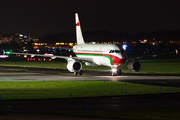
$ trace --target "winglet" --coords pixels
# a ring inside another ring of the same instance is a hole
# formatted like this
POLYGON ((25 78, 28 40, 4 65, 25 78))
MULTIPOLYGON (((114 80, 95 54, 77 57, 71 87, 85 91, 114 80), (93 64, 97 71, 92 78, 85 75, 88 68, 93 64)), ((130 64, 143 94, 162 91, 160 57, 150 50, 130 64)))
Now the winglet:
POLYGON ((85 44, 82 34, 82 33, 79 20, 78 13, 75 13, 75 17, 76 27, 76 36, 77 44, 85 44))

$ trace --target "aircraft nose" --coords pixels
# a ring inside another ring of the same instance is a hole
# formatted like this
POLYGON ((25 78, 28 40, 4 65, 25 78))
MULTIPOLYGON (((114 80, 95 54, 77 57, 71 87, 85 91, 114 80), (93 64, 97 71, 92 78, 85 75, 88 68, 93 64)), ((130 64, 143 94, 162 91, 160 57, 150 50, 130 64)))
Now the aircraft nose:
POLYGON ((118 57, 114 57, 113 60, 113 65, 119 65, 117 66, 124 64, 126 60, 126 58, 122 58, 122 59, 118 57))

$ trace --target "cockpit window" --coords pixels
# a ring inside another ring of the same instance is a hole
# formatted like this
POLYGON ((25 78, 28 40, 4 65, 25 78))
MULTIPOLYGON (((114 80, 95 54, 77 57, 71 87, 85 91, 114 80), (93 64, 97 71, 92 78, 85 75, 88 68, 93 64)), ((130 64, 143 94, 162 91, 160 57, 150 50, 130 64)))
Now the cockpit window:
POLYGON ((115 50, 115 53, 120 53, 120 50, 115 50))
POLYGON ((120 53, 120 50, 110 50, 109 54, 110 53, 120 53))
POLYGON ((109 54, 110 53, 114 53, 114 50, 110 50, 109 54))

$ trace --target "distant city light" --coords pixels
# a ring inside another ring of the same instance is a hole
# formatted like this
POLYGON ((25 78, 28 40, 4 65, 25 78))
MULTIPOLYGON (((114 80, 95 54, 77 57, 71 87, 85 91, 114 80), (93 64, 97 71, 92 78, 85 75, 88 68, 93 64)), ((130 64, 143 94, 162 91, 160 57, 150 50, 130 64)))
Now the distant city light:
POLYGON ((25 49, 22 51, 26 52, 29 51, 25 49))
POLYGON ((21 35, 20 33, 19 37, 23 37, 22 33, 21 35))
POLYGON ((35 49, 37 50, 35 51, 39 53, 40 50, 39 49, 35 49))

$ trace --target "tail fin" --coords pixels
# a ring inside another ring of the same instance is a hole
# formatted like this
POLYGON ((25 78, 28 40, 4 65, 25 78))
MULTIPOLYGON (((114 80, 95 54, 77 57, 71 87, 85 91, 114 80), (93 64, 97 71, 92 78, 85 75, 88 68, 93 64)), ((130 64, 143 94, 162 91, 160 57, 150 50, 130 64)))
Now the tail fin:
POLYGON ((75 13, 75 17, 76 27, 76 36, 77 44, 85 44, 82 34, 82 33, 79 20, 78 13, 75 13))

